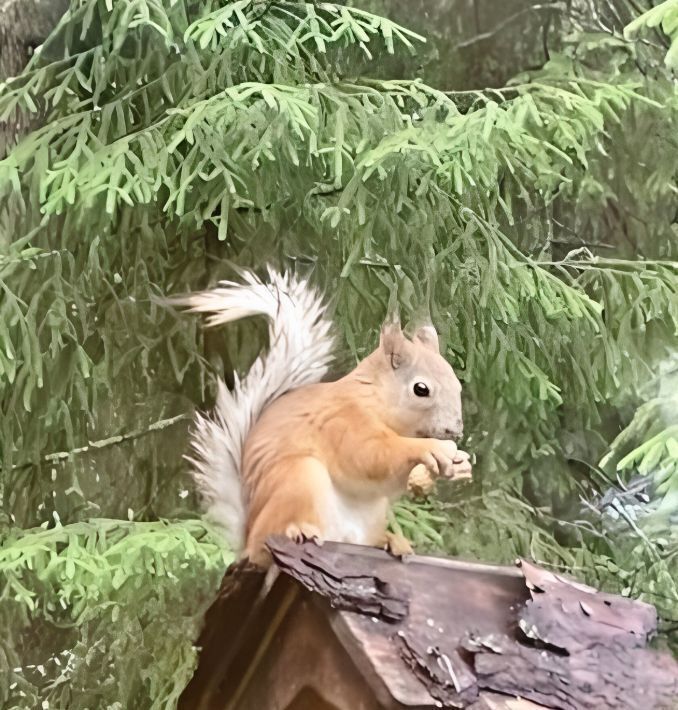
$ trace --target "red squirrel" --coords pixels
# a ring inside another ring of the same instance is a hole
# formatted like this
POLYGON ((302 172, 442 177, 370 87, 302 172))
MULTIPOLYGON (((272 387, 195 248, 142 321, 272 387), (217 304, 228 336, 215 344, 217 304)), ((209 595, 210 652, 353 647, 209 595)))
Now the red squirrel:
POLYGON ((271 562, 264 543, 270 534, 283 534, 298 541, 311 538, 385 547, 398 556, 413 552, 409 541, 386 531, 389 502, 405 492, 411 471, 422 466, 433 476, 465 478, 471 474, 468 454, 458 450, 453 440, 462 435, 461 386, 451 366, 439 353, 438 335, 432 325, 419 328, 409 340, 395 321, 382 326, 379 346, 352 371, 336 382, 321 382, 333 359, 334 343, 322 298, 304 279, 270 270, 266 284, 250 272, 243 272, 243 283, 221 282, 214 289, 168 300, 193 312, 210 313, 207 323, 210 327, 258 314, 269 319, 269 350, 258 357, 244 379, 237 379, 232 392, 219 379, 216 405, 211 417, 197 414, 192 435, 191 471, 207 509, 207 516, 222 526, 232 546, 263 567, 271 562))

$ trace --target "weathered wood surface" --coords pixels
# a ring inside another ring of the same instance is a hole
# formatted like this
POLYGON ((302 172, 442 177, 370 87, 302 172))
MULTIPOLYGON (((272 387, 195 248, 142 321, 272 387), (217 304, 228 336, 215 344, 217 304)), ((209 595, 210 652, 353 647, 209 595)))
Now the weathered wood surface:
POLYGON ((309 590, 324 597, 328 598, 333 608, 357 612, 389 622, 400 621, 408 615, 408 590, 387 580, 375 573, 374 566, 369 558, 352 558, 348 569, 339 556, 324 553, 323 548, 315 545, 307 546, 303 555, 298 555, 298 547, 291 545, 285 537, 269 540, 268 547, 278 568, 283 572, 298 581, 309 590))
POLYGON ((519 612, 518 621, 521 632, 512 637, 508 635, 468 636, 463 647, 474 655, 473 666, 480 687, 522 696, 550 707, 576 710, 590 708, 605 710, 619 708, 674 708, 678 706, 678 665, 674 659, 645 647, 658 626, 656 610, 649 604, 598 591, 542 569, 525 561, 520 562, 531 597, 519 612))
POLYGON ((406 563, 375 557, 373 553, 346 555, 346 546, 298 546, 280 538, 270 543, 273 556, 282 572, 290 575, 312 592, 330 599, 350 631, 349 638, 358 643, 396 699, 406 705, 421 701, 408 682, 402 682, 407 669, 443 707, 464 708, 479 700, 485 690, 529 699, 546 707, 579 710, 598 707, 602 710, 675 707, 678 696, 678 662, 646 647, 657 628, 657 614, 651 605, 598 591, 552 573, 526 561, 519 561, 521 577, 509 576, 499 568, 485 572, 471 565, 432 565, 424 558, 415 558, 406 563), (384 598, 406 613, 383 614, 384 598))
POLYGON ((510 610, 516 609, 529 599, 529 593, 518 569, 438 558, 413 556, 402 562, 381 551, 369 548, 331 543, 318 547, 311 543, 297 546, 284 539, 269 540, 269 547, 283 574, 290 574, 314 594, 330 598, 343 577, 345 585, 357 582, 368 594, 370 589, 387 588, 391 598, 399 597, 407 613, 400 618, 385 618, 373 612, 375 605, 363 598, 351 607, 350 595, 342 598, 331 624, 350 655, 359 658, 358 667, 370 668, 396 702, 405 707, 466 707, 481 700, 482 692, 470 665, 460 654, 464 640, 470 631, 480 634, 510 634, 515 623, 510 610), (371 584, 365 584, 366 572, 371 576, 371 584))
MULTIPOLYGON (((308 689, 328 702, 341 693, 342 678, 355 687, 354 671, 359 672, 364 693, 371 692, 368 708, 467 708, 471 710, 524 710, 547 707, 562 710, 657 710, 675 708, 678 695, 678 663, 672 657, 646 647, 656 630, 657 614, 651 605, 598 591, 521 560, 518 569, 439 558, 413 556, 403 562, 375 548, 334 543, 297 545, 283 537, 268 542, 275 563, 267 575, 240 562, 228 571, 219 597, 208 614, 199 645, 203 648, 198 669, 179 706, 183 708, 225 708, 236 694, 250 708, 269 701, 257 683, 263 678, 270 679, 272 697, 289 699, 308 689), (317 677, 308 669, 315 652, 324 665, 317 677), (303 654, 295 665, 294 644, 303 640, 303 654)), ((353 706, 338 701, 334 706, 353 710, 357 699, 351 695, 353 706)))
MULTIPOLYGON (((219 596, 208 613, 198 646, 202 648, 197 672, 182 697, 179 707, 192 710, 228 707, 236 693, 242 702, 262 705, 287 698, 308 683, 312 691, 327 699, 331 664, 335 664, 347 684, 355 685, 345 667, 347 658, 373 694, 362 699, 362 705, 344 703, 349 693, 340 691, 341 681, 332 680, 336 701, 331 707, 352 710, 356 707, 403 708, 437 708, 439 703, 401 655, 397 646, 398 630, 424 643, 435 643, 441 635, 460 640, 470 626, 481 633, 508 631, 505 609, 529 596, 518 569, 435 558, 412 557, 405 564, 378 549, 331 543, 297 546, 284 539, 270 541, 279 562, 266 576, 241 562, 227 572, 219 596), (304 658, 314 658, 312 648, 316 644, 318 660, 322 657, 325 670, 309 676, 309 662, 299 655, 296 667, 285 651, 303 639, 304 658), (326 619, 326 631, 320 636, 304 635, 286 620, 297 617, 300 630, 315 613, 326 619), (271 680, 270 698, 260 692, 263 678, 271 680), (336 650, 332 661, 324 651, 329 645, 336 650)), ((537 705, 497 694, 480 692, 473 710, 533 710, 537 705)))

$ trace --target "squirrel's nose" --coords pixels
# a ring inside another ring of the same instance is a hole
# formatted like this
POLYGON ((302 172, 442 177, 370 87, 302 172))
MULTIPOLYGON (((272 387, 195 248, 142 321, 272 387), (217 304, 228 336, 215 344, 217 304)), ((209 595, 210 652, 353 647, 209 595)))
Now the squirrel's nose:
POLYGON ((462 438, 463 434, 463 426, 464 425, 460 424, 452 428, 445 429, 446 438, 453 439, 457 440, 462 438))

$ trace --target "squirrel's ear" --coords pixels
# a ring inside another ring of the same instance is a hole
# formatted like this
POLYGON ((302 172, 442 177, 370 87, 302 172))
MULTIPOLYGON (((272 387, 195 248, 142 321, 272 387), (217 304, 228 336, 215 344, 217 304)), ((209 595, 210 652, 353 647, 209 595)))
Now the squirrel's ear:
POLYGON ((436 330, 431 324, 418 328, 413 337, 414 342, 417 342, 429 349, 438 353, 440 352, 439 338, 436 330))
POLYGON ((384 323, 381 330, 380 339, 380 348, 385 354, 389 360, 393 369, 396 369, 403 363, 407 341, 402 331, 400 323, 398 319, 393 319, 384 323))

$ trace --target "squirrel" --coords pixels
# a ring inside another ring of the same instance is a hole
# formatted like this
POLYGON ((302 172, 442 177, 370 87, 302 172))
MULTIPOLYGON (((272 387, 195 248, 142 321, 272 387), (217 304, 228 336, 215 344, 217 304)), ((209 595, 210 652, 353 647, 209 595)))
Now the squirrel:
POLYGON ((322 382, 334 357, 334 340, 323 300, 306 279, 268 269, 268 282, 261 281, 253 272, 242 272, 242 283, 223 281, 210 290, 167 299, 169 303, 186 308, 189 312, 209 314, 207 325, 212 327, 259 314, 269 320, 269 349, 258 357, 243 379, 236 378, 232 391, 218 379, 216 404, 211 416, 197 414, 191 436, 191 472, 211 519, 222 527, 230 544, 256 564, 268 567, 271 558, 264 544, 269 535, 282 534, 299 542, 305 539, 326 540, 384 547, 400 557, 413 552, 409 540, 386 531, 389 502, 406 491, 409 475, 415 468, 434 477, 468 478, 471 470, 468 454, 457 449, 454 439, 462 436, 461 385, 450 364, 440 355, 437 331, 429 325, 418 328, 411 339, 405 336, 397 319, 382 325, 379 347, 342 378, 333 382, 322 382))

